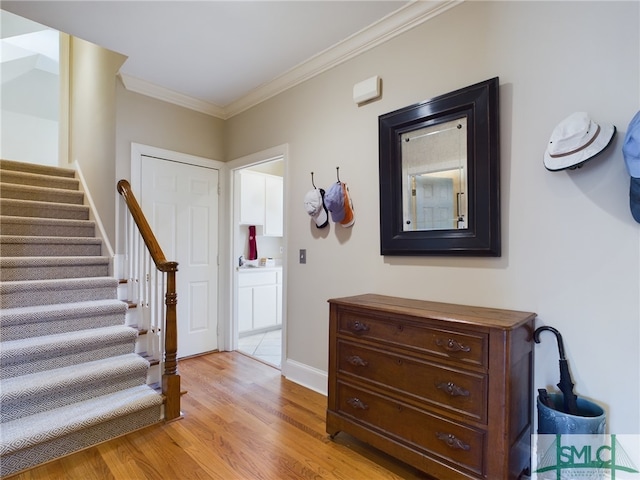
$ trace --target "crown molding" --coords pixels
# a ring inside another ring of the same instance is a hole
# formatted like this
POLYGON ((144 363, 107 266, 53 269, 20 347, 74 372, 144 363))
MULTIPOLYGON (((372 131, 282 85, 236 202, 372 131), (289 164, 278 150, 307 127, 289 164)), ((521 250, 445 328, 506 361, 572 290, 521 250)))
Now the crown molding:
POLYGON ((459 4, 465 0, 451 0, 429 1, 415 0, 371 25, 286 72, 272 81, 257 88, 241 98, 225 107, 229 118, 330 69, 383 43, 413 28, 459 4))
POLYGON ((187 96, 164 88, 139 79, 121 74, 124 85, 129 90, 225 120, 234 116, 305 81, 318 75, 401 34, 450 9, 464 2, 466 0, 437 0, 433 1, 415 0, 335 45, 312 57, 269 82, 258 87, 239 99, 223 107, 187 96))
POLYGON ((165 88, 143 80, 120 73, 120 76, 126 89, 130 91, 134 92, 183 107, 222 119, 229 118, 225 109, 217 105, 194 98, 165 88))

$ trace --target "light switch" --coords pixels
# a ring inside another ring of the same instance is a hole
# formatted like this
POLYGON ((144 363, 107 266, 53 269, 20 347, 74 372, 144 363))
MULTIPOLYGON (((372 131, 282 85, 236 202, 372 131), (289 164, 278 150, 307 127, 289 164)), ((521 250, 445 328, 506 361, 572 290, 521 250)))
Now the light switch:
POLYGON ((306 264, 306 249, 300 249, 299 254, 299 263, 302 264, 306 264))

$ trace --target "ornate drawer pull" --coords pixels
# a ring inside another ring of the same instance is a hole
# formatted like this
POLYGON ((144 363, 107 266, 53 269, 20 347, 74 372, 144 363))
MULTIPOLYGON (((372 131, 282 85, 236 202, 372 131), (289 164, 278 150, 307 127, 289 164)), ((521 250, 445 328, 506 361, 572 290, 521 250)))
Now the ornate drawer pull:
POLYGON ((356 332, 366 332, 370 330, 369 326, 359 321, 355 321, 351 327, 352 330, 356 332))
POLYGON ((456 435, 437 432, 436 435, 438 439, 442 441, 451 448, 464 450, 467 451, 470 449, 470 446, 454 436, 456 435))
POLYGON ((348 356, 347 360, 349 363, 355 366, 368 366, 368 362, 364 360, 360 357, 356 355, 348 356))
POLYGON ((369 408, 368 405, 363 402, 359 399, 355 397, 354 397, 347 399, 347 403, 354 408, 359 409, 366 410, 369 408))
POLYGON ((456 385, 452 382, 443 382, 439 384, 438 383, 437 388, 442 390, 452 396, 463 396, 467 397, 470 395, 469 391, 461 387, 456 385))
POLYGON ((444 347, 445 350, 452 352, 460 352, 458 351, 466 352, 470 352, 471 348, 462 344, 451 338, 449 338, 446 342, 439 338, 436 340, 436 344, 441 347, 444 347))

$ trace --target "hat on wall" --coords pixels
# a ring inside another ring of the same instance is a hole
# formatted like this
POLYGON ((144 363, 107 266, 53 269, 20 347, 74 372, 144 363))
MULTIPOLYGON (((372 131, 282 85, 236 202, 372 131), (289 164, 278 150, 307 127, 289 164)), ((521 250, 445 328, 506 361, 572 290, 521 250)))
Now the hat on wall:
POLYGON ((345 217, 344 192, 341 182, 335 182, 328 189, 325 196, 325 205, 331 214, 331 218, 335 223, 339 223, 343 221, 345 217))
POLYGON ((344 227, 351 227, 355 222, 355 217, 353 209, 353 203, 351 199, 349 194, 349 190, 346 184, 342 182, 343 196, 343 202, 345 214, 343 220, 339 223, 344 227))
POLYGON ((327 209, 324 203, 324 199, 325 193, 323 189, 314 188, 314 189, 308 191, 304 200, 304 205, 307 212, 313 219, 316 224, 317 228, 325 228, 328 224, 328 214, 327 209))
POLYGON ((553 131, 544 156, 544 165, 548 170, 553 171, 578 168, 585 162, 600 153, 609 145, 615 134, 616 130, 615 126, 611 124, 598 124, 591 119, 586 112, 576 112, 562 121, 553 131))
POLYGON ((631 177, 630 182, 630 208, 633 218, 640 223, 640 110, 633 118, 630 123, 625 137, 622 149, 627 170, 631 177))

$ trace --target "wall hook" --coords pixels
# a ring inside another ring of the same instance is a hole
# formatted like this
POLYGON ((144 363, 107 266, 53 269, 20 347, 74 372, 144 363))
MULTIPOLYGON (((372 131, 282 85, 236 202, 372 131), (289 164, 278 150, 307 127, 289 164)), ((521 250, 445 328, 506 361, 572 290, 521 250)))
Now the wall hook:
POLYGON ((339 183, 340 182, 339 173, 339 168, 341 167, 337 166, 336 169, 337 182, 339 183))
POLYGON ((311 172, 311 181, 314 188, 314 189, 318 188, 315 186, 314 179, 314 172, 311 172))

